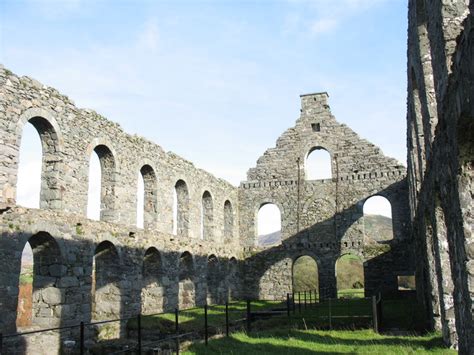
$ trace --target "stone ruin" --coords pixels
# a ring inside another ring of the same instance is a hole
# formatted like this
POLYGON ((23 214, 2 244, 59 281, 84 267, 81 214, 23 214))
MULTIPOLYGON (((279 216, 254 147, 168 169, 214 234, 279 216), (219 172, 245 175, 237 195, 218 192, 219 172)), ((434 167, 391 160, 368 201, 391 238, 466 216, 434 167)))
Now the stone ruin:
POLYGON ((409 4, 407 145, 408 149, 408 178, 411 221, 416 253, 416 275, 418 296, 427 312, 427 328, 441 330, 446 343, 459 349, 460 354, 474 354, 473 300, 474 296, 474 237, 473 233, 474 215, 473 195, 474 187, 474 38, 474 1, 446 0, 427 1, 423 0, 410 0, 409 4))
MULTIPOLYGON (((409 0, 408 95, 408 170, 343 124, 338 123, 330 111, 327 92, 301 95, 301 112, 295 126, 285 131, 248 172, 247 179, 237 187, 196 167, 190 162, 140 137, 128 135, 116 124, 90 110, 77 108, 69 98, 31 78, 17 76, 5 68, 0 69, 0 328, 3 334, 18 331, 16 323, 22 250, 28 242, 32 247, 34 268, 32 327, 43 328, 157 312, 236 299, 284 299, 292 289, 292 266, 299 257, 309 255, 317 262, 320 298, 337 297, 336 261, 350 252, 363 260, 365 295, 392 294, 398 292, 398 277, 416 274, 417 294, 427 311, 427 326, 431 329, 442 329, 445 341, 465 354, 473 350, 472 305, 473 292, 472 179, 473 134, 472 119, 474 115, 472 3, 468 9, 465 1, 437 1, 409 0), (16 185, 22 129, 28 122, 38 130, 42 145, 42 175, 39 210, 16 205, 16 185), (365 201, 372 196, 383 196, 391 203, 394 238, 374 245, 365 236, 363 208, 365 201), (281 243, 269 246, 258 245, 257 215, 261 207, 271 203, 278 207, 281 214, 281 243), (97 152, 101 167, 101 201, 100 222, 86 218, 90 155, 97 152), (308 180, 305 174, 306 157, 319 148, 328 151, 331 163, 331 179, 308 180), (140 172, 144 182, 144 206, 137 206, 137 176, 140 172), (136 228, 136 208, 144 208, 144 228, 136 228)), ((61 333, 57 345, 58 350, 71 335, 61 333)), ((36 353, 52 351, 36 343, 36 353)), ((27 349, 29 340, 24 338, 23 349, 27 349)))

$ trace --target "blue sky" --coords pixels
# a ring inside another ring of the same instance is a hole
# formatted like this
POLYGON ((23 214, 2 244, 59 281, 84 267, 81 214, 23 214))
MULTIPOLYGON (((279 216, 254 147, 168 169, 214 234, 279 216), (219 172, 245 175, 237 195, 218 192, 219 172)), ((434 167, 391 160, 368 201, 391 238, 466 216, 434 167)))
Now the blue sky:
POLYGON ((321 91, 329 92, 332 112, 340 122, 347 124, 362 136, 382 148, 383 152, 406 164, 405 130, 406 100, 406 0, 224 1, 174 1, 0 0, 1 24, 0 62, 18 75, 27 75, 56 88, 73 99, 78 106, 90 108, 119 123, 127 132, 141 135, 192 161, 198 166, 237 185, 263 152, 274 145, 277 137, 299 117, 300 94, 321 91))

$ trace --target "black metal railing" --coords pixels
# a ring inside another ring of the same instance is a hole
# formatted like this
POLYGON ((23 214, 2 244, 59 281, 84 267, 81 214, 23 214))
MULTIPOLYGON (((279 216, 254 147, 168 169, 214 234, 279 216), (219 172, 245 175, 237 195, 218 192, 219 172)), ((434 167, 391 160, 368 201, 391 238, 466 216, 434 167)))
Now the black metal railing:
POLYGON ((79 329, 79 335, 77 341, 79 345, 74 348, 82 355, 87 353, 87 329, 115 322, 126 322, 127 329, 136 332, 133 336, 127 335, 128 344, 125 349, 108 353, 117 354, 133 351, 140 355, 143 350, 165 343, 174 343, 176 353, 179 353, 181 339, 186 338, 203 340, 207 346, 209 338, 215 334, 224 334, 228 337, 234 329, 245 329, 247 333, 252 333, 252 323, 274 317, 286 317, 289 324, 302 319, 306 327, 306 322, 311 322, 315 328, 333 328, 342 325, 347 329, 349 324, 355 327, 356 322, 365 327, 373 327, 374 331, 379 332, 381 320, 382 300, 380 295, 355 299, 333 298, 320 299, 315 289, 300 292, 288 293, 284 301, 247 300, 243 302, 227 302, 222 305, 207 305, 180 310, 176 309, 172 312, 165 312, 143 315, 92 322, 81 322, 75 325, 28 331, 5 335, 0 333, 0 354, 6 354, 4 345, 9 339, 47 332, 79 329), (155 336, 159 338, 146 341, 149 335, 144 337, 144 321, 149 322, 149 318, 156 318, 156 323, 166 323, 168 329, 158 330, 155 336))

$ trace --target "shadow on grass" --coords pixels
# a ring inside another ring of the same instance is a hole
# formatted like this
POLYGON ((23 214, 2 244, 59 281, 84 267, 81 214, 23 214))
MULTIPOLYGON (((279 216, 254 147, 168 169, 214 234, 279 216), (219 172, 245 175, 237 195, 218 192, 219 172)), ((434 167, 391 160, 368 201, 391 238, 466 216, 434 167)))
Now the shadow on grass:
POLYGON ((356 346, 380 345, 383 346, 406 346, 414 348, 422 348, 428 350, 447 350, 441 338, 435 335, 430 335, 422 337, 413 336, 409 337, 395 336, 384 336, 379 338, 378 334, 373 334, 373 337, 369 339, 362 339, 355 334, 351 337, 344 337, 336 336, 333 334, 324 334, 323 332, 313 333, 297 330, 291 330, 291 337, 297 339, 307 342, 356 346))
POLYGON ((431 335, 423 337, 404 337, 382 336, 367 331, 351 333, 344 332, 307 331, 278 329, 271 332, 264 332, 247 335, 243 333, 235 334, 229 338, 212 339, 207 347, 203 343, 191 345, 186 353, 192 354, 301 354, 322 353, 326 354, 361 353, 371 352, 376 353, 408 353, 419 352, 448 354, 452 352, 445 348, 440 337, 436 335, 431 335))

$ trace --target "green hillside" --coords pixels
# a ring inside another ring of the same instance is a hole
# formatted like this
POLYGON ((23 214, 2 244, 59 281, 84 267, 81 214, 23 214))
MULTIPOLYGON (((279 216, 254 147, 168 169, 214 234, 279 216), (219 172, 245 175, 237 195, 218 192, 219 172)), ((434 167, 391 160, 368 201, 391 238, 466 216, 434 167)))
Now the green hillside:
POLYGON ((365 236, 368 241, 372 241, 376 242, 381 241, 385 241, 393 239, 392 220, 391 218, 380 215, 365 215, 364 218, 365 236))

